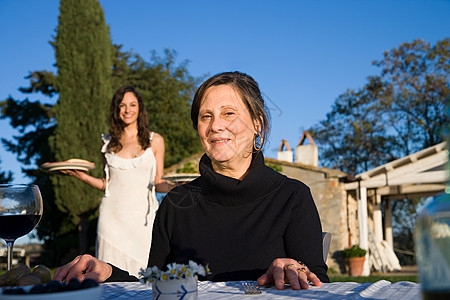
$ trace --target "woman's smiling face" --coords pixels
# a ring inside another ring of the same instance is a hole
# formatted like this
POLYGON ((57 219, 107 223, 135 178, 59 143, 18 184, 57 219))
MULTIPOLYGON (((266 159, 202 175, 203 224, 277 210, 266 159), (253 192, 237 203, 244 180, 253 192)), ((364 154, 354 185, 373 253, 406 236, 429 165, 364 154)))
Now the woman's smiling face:
POLYGON ((128 93, 125 93, 122 101, 119 106, 120 110, 119 116, 126 125, 129 125, 133 123, 137 123, 138 118, 139 114, 139 105, 138 100, 135 95, 131 92, 126 92, 128 93))
POLYGON ((200 106, 198 118, 198 131, 204 151, 212 161, 213 165, 226 166, 239 166, 239 164, 244 164, 249 165, 252 159, 253 139, 256 131, 254 123, 248 111, 239 94, 229 85, 217 85, 209 88, 205 93, 200 106))

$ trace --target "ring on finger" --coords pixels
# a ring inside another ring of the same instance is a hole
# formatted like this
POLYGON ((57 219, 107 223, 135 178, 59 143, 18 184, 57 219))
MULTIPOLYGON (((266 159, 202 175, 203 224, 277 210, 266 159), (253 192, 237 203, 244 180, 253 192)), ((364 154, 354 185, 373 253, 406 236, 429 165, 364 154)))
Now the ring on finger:
POLYGON ((293 264, 288 264, 283 267, 286 269, 289 267, 295 267, 295 265, 293 264))
POLYGON ((297 270, 298 272, 302 272, 306 273, 306 268, 304 267, 299 268, 297 270))
POLYGON ((305 264, 301 261, 297 261, 301 266, 302 268, 307 269, 309 268, 305 265, 307 264, 305 264))

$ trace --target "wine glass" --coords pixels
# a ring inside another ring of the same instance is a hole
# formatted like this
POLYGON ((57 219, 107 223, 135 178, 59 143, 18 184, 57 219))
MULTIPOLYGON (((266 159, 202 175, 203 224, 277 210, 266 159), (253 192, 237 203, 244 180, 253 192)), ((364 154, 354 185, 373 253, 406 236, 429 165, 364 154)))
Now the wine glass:
POLYGON ((7 268, 8 272, 12 268, 13 246, 16 239, 29 233, 38 225, 43 213, 43 206, 41 194, 37 185, 17 184, 0 184, 0 237, 7 242, 7 268))

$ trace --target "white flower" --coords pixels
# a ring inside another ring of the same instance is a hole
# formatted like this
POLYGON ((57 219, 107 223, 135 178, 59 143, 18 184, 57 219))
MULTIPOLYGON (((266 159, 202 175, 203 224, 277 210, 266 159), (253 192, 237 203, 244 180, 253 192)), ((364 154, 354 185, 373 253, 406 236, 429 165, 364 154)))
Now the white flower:
POLYGON ((152 273, 159 273, 160 271, 157 266, 154 266, 150 269, 149 267, 147 270, 151 269, 149 270, 151 270, 152 273))
POLYGON ((167 265, 169 276, 170 274, 170 278, 176 278, 178 274, 179 265, 175 264, 177 263, 171 263, 173 264, 169 264, 167 265))
POLYGON ((186 276, 187 271, 188 273, 188 268, 187 266, 183 264, 184 265, 180 265, 179 272, 180 276, 179 274, 179 278, 187 277, 186 276))
POLYGON ((191 260, 189 260, 189 267, 193 273, 197 273, 199 266, 197 263, 191 260))
POLYGON ((167 280, 174 279, 189 278, 198 275, 204 276, 211 273, 208 266, 204 266, 200 265, 193 261, 189 261, 188 265, 183 264, 171 263, 166 266, 167 271, 162 271, 155 266, 151 268, 147 268, 146 270, 141 269, 139 273, 141 275, 140 282, 145 283, 151 283, 157 280, 167 280))
POLYGON ((160 278, 158 279, 165 281, 165 280, 169 280, 170 278, 170 272, 166 271, 165 272, 161 272, 160 278))
POLYGON ((206 275, 206 271, 204 267, 201 265, 199 265, 197 273, 202 276, 205 276, 206 275))

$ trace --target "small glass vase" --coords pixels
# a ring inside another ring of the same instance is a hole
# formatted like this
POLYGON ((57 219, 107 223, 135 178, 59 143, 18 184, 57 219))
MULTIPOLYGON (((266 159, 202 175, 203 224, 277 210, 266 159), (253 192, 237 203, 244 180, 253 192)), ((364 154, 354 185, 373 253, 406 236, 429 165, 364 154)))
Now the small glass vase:
POLYGON ((152 289, 153 299, 162 300, 197 300, 197 286, 198 280, 196 276, 194 277, 184 278, 180 279, 160 280, 155 281, 152 285, 152 289))

